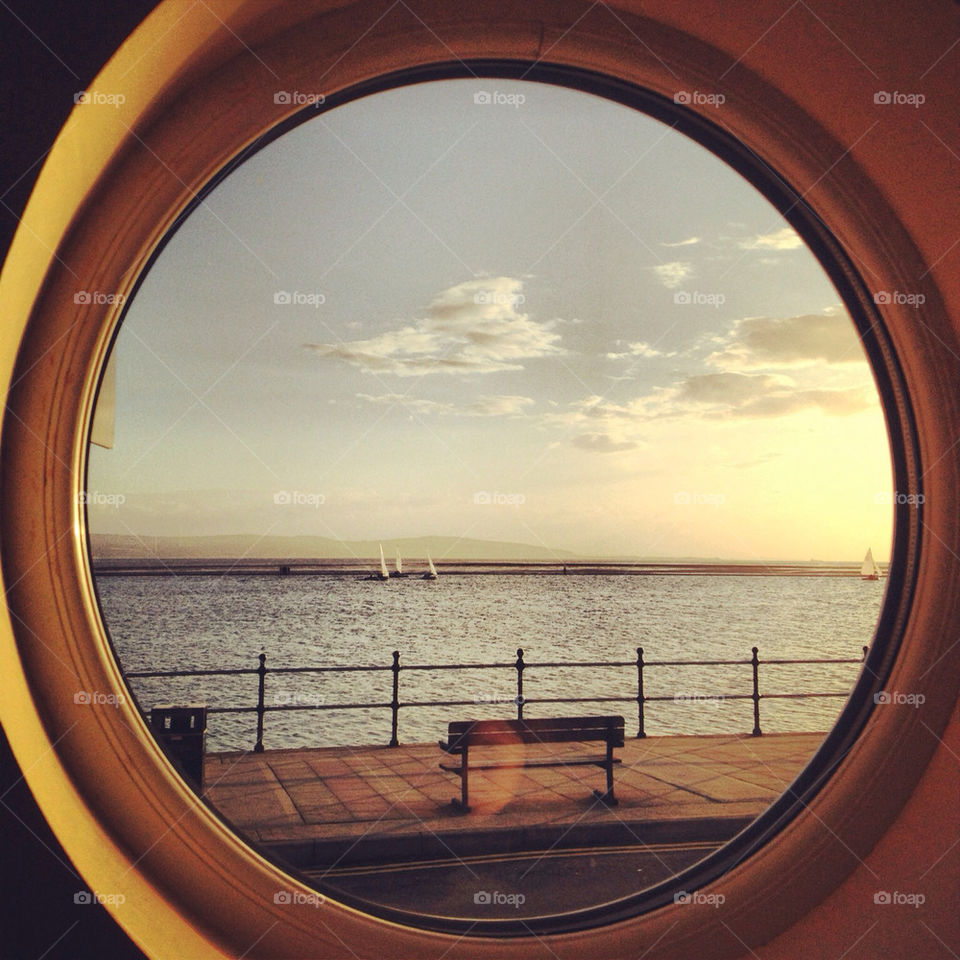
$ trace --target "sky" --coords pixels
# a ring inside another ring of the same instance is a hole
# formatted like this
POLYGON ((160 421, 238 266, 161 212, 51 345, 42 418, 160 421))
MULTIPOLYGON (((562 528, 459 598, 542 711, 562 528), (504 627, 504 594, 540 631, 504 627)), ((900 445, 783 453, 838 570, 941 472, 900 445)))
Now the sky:
POLYGON ((316 535, 345 540, 448 536, 521 542, 595 556, 859 560, 870 545, 879 560, 889 557, 892 523, 890 456, 878 395, 854 327, 823 269, 786 221, 755 188, 706 150, 660 121, 592 95, 525 81, 445 80, 381 92, 316 115, 253 156, 208 195, 165 246, 129 307, 116 343, 115 447, 90 449, 87 508, 92 532, 157 536, 221 534, 316 535))

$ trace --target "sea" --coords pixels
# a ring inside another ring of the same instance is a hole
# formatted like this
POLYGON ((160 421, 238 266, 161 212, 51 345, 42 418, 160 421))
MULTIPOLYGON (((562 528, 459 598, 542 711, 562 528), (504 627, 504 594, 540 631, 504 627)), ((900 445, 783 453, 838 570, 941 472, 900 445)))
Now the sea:
MULTIPOLYGON (((753 723, 752 687, 751 648, 758 647, 762 732, 828 731, 858 678, 863 647, 872 641, 887 581, 867 582, 850 576, 624 575, 491 574, 442 575, 436 582, 411 577, 375 583, 344 575, 114 575, 97 578, 102 616, 121 667, 128 673, 256 669, 260 653, 266 654, 264 747, 387 745, 391 737, 392 653, 400 653, 398 741, 437 742, 451 720, 517 716, 517 650, 523 649, 524 717, 622 713, 630 735, 638 731, 636 648, 644 649, 645 729, 647 735, 750 733, 753 723), (852 660, 829 664, 771 664, 765 660, 852 660), (838 696, 780 699, 771 695, 827 692, 838 696), (309 672, 301 668, 377 667, 372 670, 309 672), (737 661, 726 665, 679 665, 677 661, 737 661), (540 702, 584 698, 576 703, 540 702)), ((218 708, 256 707, 259 677, 252 672, 226 676, 128 678, 129 691, 146 714, 157 704, 208 705, 207 750, 250 750, 256 741, 255 712, 219 713, 218 708)))

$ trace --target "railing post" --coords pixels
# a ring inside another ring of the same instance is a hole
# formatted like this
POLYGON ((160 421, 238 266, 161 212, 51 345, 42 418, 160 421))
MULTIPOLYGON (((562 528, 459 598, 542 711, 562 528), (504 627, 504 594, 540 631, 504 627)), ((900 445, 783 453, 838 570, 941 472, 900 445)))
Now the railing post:
POLYGON ((637 678, 638 692, 637 696, 638 712, 638 725, 637 738, 643 738, 646 736, 645 731, 645 715, 644 678, 644 660, 643 656, 644 652, 642 647, 637 647, 637 678))
POLYGON ((862 648, 862 657, 861 662, 865 662, 868 653, 869 647, 864 645, 862 648))
POLYGON ((264 725, 265 701, 265 678, 267 670, 265 665, 266 657, 265 653, 261 653, 259 657, 258 678, 259 676, 258 689, 257 720, 257 734, 254 752, 261 753, 264 751, 263 739, 264 725))
POLYGON ((516 668, 517 674, 517 696, 516 700, 517 712, 517 719, 522 721, 523 717, 524 698, 523 695, 523 672, 525 668, 525 664, 523 658, 523 649, 518 647, 517 652, 516 668))
POLYGON ((754 718, 754 727, 752 732, 752 736, 761 736, 759 704, 760 699, 759 688, 759 679, 758 670, 759 666, 758 651, 758 647, 753 647, 751 660, 753 679, 753 690, 752 694, 754 718))
POLYGON ((392 701, 391 705, 392 713, 392 734, 389 746, 394 747, 399 746, 398 737, 399 685, 399 679, 400 665, 399 660, 400 656, 399 651, 394 650, 393 653, 392 673, 393 677, 392 682, 392 701))

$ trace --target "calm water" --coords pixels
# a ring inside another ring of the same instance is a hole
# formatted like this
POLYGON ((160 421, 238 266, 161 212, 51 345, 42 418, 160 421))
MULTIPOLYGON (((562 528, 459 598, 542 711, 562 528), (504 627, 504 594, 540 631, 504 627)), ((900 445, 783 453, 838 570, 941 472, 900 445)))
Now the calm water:
MULTIPOLYGON (((525 655, 524 693, 527 699, 573 696, 636 696, 636 668, 536 668, 538 661, 635 660, 637 646, 644 646, 645 660, 706 659, 749 660, 751 647, 758 646, 761 658, 856 658, 871 640, 886 584, 837 577, 449 575, 434 583, 413 579, 378 584, 331 576, 102 577, 98 585, 105 620, 125 671, 256 667, 258 653, 265 651, 270 667, 390 665, 392 650, 399 649, 403 665, 512 662, 521 646, 525 655)), ((646 704, 647 734, 748 732, 752 729, 752 703, 722 697, 751 692, 750 665, 720 667, 649 667, 645 672, 645 695, 668 697, 668 702, 646 704)), ((505 667, 495 670, 412 671, 401 674, 400 701, 467 700, 468 706, 401 709, 400 741, 437 741, 451 719, 515 716, 516 670, 505 667)), ((269 748, 308 745, 386 744, 390 736, 390 710, 384 709, 267 712, 264 744, 269 748)), ((390 702, 390 671, 342 674, 267 675, 266 705, 390 702)), ((257 677, 134 679, 130 685, 143 710, 161 702, 205 702, 211 706, 252 706, 256 704, 257 677)), ((855 665, 760 666, 761 692, 849 691, 860 669, 855 665)), ((761 703, 763 732, 827 730, 844 704, 844 697, 761 703)), ((210 716, 207 749, 250 749, 255 741, 254 714, 210 716)), ((576 713, 623 713, 629 730, 636 731, 636 702, 563 705, 529 703, 526 717, 576 713)))

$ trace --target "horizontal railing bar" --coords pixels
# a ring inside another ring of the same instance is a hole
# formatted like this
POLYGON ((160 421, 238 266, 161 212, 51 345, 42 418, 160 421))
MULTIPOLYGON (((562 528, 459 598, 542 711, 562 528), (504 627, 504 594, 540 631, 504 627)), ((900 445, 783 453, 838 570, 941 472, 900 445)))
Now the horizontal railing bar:
POLYGON ((785 659, 759 660, 760 665, 781 665, 796 664, 800 665, 809 664, 858 664, 863 662, 862 658, 854 659, 785 659))
POLYGON ((419 708, 423 707, 446 706, 472 706, 479 707, 516 705, 516 699, 508 699, 510 700, 490 701, 464 700, 440 701, 405 701, 398 704, 398 709, 415 707, 419 708))
POLYGON ((643 666, 646 668, 652 666, 705 666, 728 665, 736 665, 743 666, 752 664, 752 660, 747 659, 745 660, 710 660, 668 661, 644 661, 643 666))
POLYGON ((125 672, 125 677, 130 678, 188 677, 190 676, 241 675, 257 674, 257 668, 245 668, 241 669, 219 669, 179 671, 147 671, 125 672))
POLYGON ((604 702, 636 702, 636 696, 630 697, 585 697, 563 698, 524 698, 524 705, 535 704, 562 703, 581 703, 604 702))
MULTIPOLYGON (((637 663, 636 659, 627 661, 597 661, 593 662, 589 661, 560 661, 546 662, 524 661, 524 669, 551 667, 635 667, 637 663)), ((515 663, 510 665, 515 667, 515 663)))
POLYGON ((452 664, 441 664, 437 665, 423 664, 415 664, 411 665, 403 664, 398 665, 401 671, 422 670, 481 669, 505 669, 503 668, 515 669, 516 665, 515 661, 509 662, 484 664, 480 663, 452 664))
MULTIPOLYGON (((264 705, 263 711, 268 712, 301 710, 331 710, 344 709, 391 708, 391 702, 363 702, 361 703, 333 704, 292 704, 264 705)), ((207 713, 241 713, 246 712, 257 713, 259 708, 255 706, 248 707, 207 707, 207 713)))
POLYGON ((361 665, 357 666, 294 667, 266 668, 267 674, 325 673, 332 672, 358 672, 389 671, 393 668, 389 665, 361 665))
POLYGON ((772 694, 761 694, 761 699, 807 698, 826 697, 849 697, 850 691, 844 692, 794 693, 772 694))
POLYGON ((695 703, 699 700, 753 700, 752 694, 720 694, 714 695, 703 694, 699 695, 684 695, 678 698, 676 695, 670 696, 644 696, 645 702, 668 702, 680 704, 686 704, 695 703))
POLYGON ((264 705, 264 712, 303 710, 325 710, 348 709, 377 708, 391 708, 391 702, 362 702, 364 703, 328 704, 288 704, 264 705))

